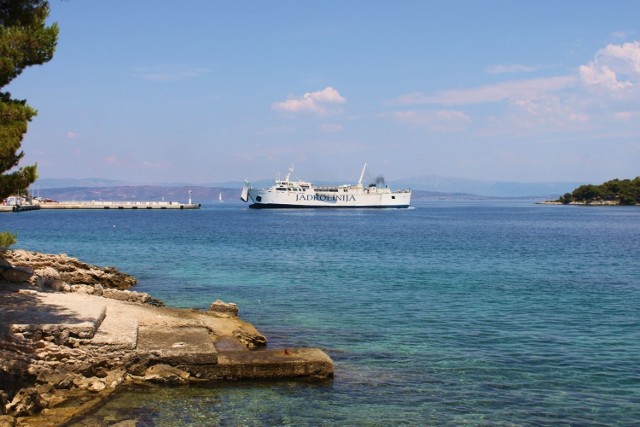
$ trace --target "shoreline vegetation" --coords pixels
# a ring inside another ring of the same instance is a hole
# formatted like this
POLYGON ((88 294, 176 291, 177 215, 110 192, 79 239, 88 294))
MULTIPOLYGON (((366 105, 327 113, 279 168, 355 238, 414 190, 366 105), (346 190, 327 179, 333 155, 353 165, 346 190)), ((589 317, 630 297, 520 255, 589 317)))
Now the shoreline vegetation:
POLYGON ((250 324, 239 319, 237 305, 216 300, 205 310, 171 308, 147 294, 129 290, 137 283, 136 278, 111 267, 96 267, 63 254, 54 255, 20 250, 5 250, 0 257, 0 426, 60 426, 81 418, 103 403, 116 391, 128 386, 176 385, 224 380, 296 378, 327 380, 333 376, 333 362, 322 350, 311 348, 266 349, 267 339, 250 324))
POLYGON ((633 179, 614 179, 599 185, 586 184, 578 187, 570 193, 566 193, 558 199, 543 202, 547 204, 584 205, 603 206, 636 206, 640 205, 640 176, 633 179))

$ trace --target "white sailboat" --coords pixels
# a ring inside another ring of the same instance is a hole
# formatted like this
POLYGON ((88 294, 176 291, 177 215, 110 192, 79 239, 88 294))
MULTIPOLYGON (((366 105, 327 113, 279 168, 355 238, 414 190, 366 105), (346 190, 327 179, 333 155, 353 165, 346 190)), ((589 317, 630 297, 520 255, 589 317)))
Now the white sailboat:
POLYGON ((223 202, 222 194, 221 192, 219 193, 218 202, 221 203, 223 202))

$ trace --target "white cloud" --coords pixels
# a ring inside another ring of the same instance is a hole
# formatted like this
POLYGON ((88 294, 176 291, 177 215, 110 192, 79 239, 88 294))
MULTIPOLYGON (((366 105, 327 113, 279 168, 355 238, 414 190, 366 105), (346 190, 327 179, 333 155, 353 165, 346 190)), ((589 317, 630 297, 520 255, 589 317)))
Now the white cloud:
POLYGON ((471 118, 466 114, 460 111, 449 110, 433 111, 421 111, 399 111, 388 114, 391 118, 398 122, 416 125, 423 126, 436 131, 457 131, 464 130, 471 121, 471 118))
POLYGON ((486 69, 486 72, 493 74, 516 73, 525 72, 532 72, 537 71, 536 67, 529 66, 518 64, 511 64, 509 65, 497 65, 491 66, 486 69))
POLYGON ((444 91, 431 95, 416 93, 404 95, 396 99, 396 103, 405 105, 420 104, 465 105, 500 102, 507 100, 526 98, 534 98, 541 95, 562 90, 575 85, 576 79, 572 76, 557 76, 552 77, 510 81, 467 89, 444 91))
POLYGON ((344 104, 346 100, 337 90, 331 87, 327 87, 319 91, 306 93, 303 96, 290 98, 285 101, 273 103, 271 107, 276 110, 295 113, 302 112, 309 112, 323 114, 327 112, 330 105, 335 104, 344 104))
POLYGON ((593 61, 588 64, 579 67, 579 71, 582 81, 586 86, 606 89, 612 93, 622 93, 626 92, 640 81, 640 41, 626 43, 619 45, 611 44, 598 51, 593 61))
POLYGON ((161 65, 158 66, 138 68, 134 70, 134 76, 141 79, 151 81, 163 82, 183 80, 183 79, 197 77, 210 71, 209 69, 202 67, 198 67, 186 65, 161 65))
POLYGON ((67 134, 67 138, 70 139, 74 139, 78 137, 79 136, 78 133, 72 131, 68 131, 67 134))
MULTIPOLYGON (((443 111, 400 111, 383 115, 400 122, 412 125, 420 125, 429 130, 459 131, 467 129, 473 120, 473 135, 518 135, 529 136, 543 133, 570 132, 589 133, 614 131, 619 134, 631 134, 637 127, 640 108, 640 41, 626 43, 611 44, 597 51, 592 61, 576 67, 572 73, 557 76, 507 81, 463 89, 444 90, 432 93, 412 93, 400 96, 394 100, 394 105, 429 106, 440 107, 443 111)), ((527 71, 528 67, 519 65, 500 65, 488 68, 487 72, 500 73, 527 71)))
POLYGON ((551 131, 565 129, 574 128, 582 125, 590 121, 590 117, 586 114, 575 110, 566 99, 555 95, 546 95, 533 99, 521 99, 513 101, 510 105, 510 110, 507 122, 522 128, 537 128, 541 130, 551 131))
POLYGON ((620 90, 633 85, 630 81, 619 81, 616 72, 612 70, 607 66, 602 64, 598 65, 594 64, 584 65, 580 66, 580 74, 583 81, 586 85, 593 86, 600 85, 612 90, 620 90))

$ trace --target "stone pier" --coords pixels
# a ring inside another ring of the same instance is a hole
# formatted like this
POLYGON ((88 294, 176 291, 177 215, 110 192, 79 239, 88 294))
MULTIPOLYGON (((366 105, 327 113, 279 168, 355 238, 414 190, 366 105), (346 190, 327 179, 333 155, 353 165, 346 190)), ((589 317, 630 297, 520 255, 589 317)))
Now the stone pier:
POLYGON ((126 290, 101 289, 100 285, 74 285, 58 286, 60 281, 41 281, 38 288, 32 283, 14 283, 0 278, 0 370, 3 380, 1 394, 4 415, 0 414, 0 425, 22 425, 57 426, 92 409, 123 384, 139 382, 153 382, 163 384, 186 384, 192 382, 227 380, 302 378, 327 379, 333 376, 333 362, 322 350, 313 348, 267 349, 265 338, 253 326, 237 317, 237 306, 217 301, 208 310, 178 309, 141 303, 146 295, 126 290))

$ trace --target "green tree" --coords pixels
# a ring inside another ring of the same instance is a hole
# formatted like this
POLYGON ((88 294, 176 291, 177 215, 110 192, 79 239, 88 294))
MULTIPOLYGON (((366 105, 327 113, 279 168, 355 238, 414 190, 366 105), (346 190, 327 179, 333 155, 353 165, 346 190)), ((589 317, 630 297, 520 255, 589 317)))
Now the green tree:
POLYGON ((619 196, 619 201, 621 205, 635 205, 636 203, 636 198, 632 195, 626 192, 622 192, 619 196))
POLYGON ((558 199, 558 200, 564 204, 568 204, 572 202, 573 201, 573 197, 571 193, 566 193, 558 199))
POLYGON ((601 199, 602 195, 602 191, 600 187, 595 185, 587 184, 589 185, 583 185, 574 190, 572 194, 574 199, 579 201, 588 200, 601 199))
POLYGON ((16 243, 16 235, 13 234, 8 232, 0 232, 0 255, 1 255, 8 250, 10 246, 16 243))
POLYGON ((640 175, 632 180, 630 179, 614 179, 606 182, 600 185, 583 185, 575 189, 572 193, 568 193, 559 198, 562 203, 568 203, 574 200, 580 202, 591 202, 601 200, 617 202, 622 205, 640 205, 640 175))
POLYGON ((27 67, 42 64, 50 60, 53 56, 57 41, 58 29, 56 24, 47 26, 45 21, 49 13, 49 6, 47 0, 0 0, 0 199, 27 189, 37 179, 37 165, 18 167, 19 163, 25 153, 20 150, 23 137, 27 130, 28 124, 37 113, 34 109, 27 105, 25 100, 16 100, 11 98, 11 93, 2 90, 27 67))

